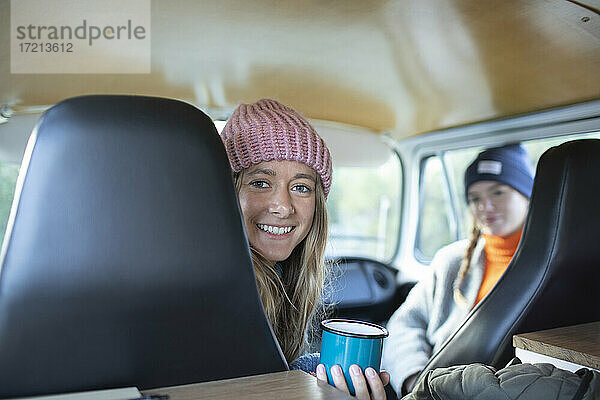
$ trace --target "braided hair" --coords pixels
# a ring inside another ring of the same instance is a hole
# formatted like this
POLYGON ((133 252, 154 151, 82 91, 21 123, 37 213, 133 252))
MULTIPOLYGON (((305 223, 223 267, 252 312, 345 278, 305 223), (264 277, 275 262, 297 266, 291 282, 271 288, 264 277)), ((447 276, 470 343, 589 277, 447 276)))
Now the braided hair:
POLYGON ((454 299, 457 303, 469 308, 469 304, 462 292, 461 293, 460 287, 471 265, 472 256, 481 235, 481 230, 474 219, 472 227, 469 244, 466 249, 461 262, 461 265, 453 285, 454 293, 454 299))

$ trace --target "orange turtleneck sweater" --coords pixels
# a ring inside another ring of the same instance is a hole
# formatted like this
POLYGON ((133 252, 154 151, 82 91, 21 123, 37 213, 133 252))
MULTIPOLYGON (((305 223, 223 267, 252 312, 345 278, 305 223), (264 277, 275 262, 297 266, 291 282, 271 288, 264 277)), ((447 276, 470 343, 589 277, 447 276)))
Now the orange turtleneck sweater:
POLYGON ((497 236, 483 235, 485 242, 485 268, 482 281, 475 303, 476 304, 487 295, 495 285, 507 268, 518 246, 522 232, 521 230, 505 238, 497 236))

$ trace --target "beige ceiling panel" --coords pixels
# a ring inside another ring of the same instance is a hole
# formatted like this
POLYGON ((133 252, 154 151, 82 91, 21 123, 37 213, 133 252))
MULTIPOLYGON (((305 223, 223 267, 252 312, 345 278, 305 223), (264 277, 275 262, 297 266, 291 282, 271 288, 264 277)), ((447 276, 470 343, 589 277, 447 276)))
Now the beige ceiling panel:
POLYGON ((301 1, 295 2, 226 0, 173 2, 156 0, 152 2, 152 73, 145 74, 10 74, 9 49, 9 0, 0 0, 0 103, 24 107, 51 104, 71 96, 94 93, 130 93, 172 97, 189 101, 204 109, 226 113, 239 103, 253 101, 262 97, 273 97, 293 106, 308 117, 364 127, 377 132, 388 132, 399 138, 447 127, 547 108, 600 97, 600 20, 593 0, 581 4, 560 0, 495 0, 301 1))

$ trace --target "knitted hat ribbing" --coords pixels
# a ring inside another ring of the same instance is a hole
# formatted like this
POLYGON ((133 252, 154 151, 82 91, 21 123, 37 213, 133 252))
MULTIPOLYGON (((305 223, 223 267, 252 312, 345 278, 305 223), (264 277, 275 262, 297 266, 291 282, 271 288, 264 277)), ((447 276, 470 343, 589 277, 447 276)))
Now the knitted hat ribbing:
POLYGON ((329 194, 331 184, 332 166, 330 153, 324 142, 307 120, 294 110, 274 100, 268 99, 261 99, 255 103, 249 104, 240 104, 234 111, 221 132, 221 138, 225 146, 232 170, 237 172, 264 161, 283 160, 298 161, 311 167, 321 176, 325 197, 329 194))
POLYGON ((464 175, 465 193, 468 202, 468 189, 473 183, 484 180, 497 181, 509 185, 521 193, 528 198, 530 198, 533 186, 533 170, 526 151, 520 144, 510 144, 503 146, 489 149, 481 152, 473 162, 468 167, 464 175))

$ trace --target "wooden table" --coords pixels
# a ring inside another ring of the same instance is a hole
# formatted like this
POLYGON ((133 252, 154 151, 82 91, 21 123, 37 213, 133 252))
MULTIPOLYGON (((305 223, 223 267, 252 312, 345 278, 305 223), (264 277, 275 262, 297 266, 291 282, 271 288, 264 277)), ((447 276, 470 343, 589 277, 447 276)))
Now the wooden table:
POLYGON ((600 321, 573 326, 551 329, 537 332, 521 334, 513 336, 513 345, 515 349, 515 354, 523 362, 548 362, 560 368, 572 371, 584 367, 600 371, 600 321))
POLYGON ((298 400, 304 399, 309 400, 315 399, 338 400, 354 398, 304 372, 295 370, 268 374, 186 385, 143 391, 143 395, 158 394, 166 394, 170 396, 169 400, 194 400, 211 399, 218 400, 225 399, 266 400, 275 399, 298 400))

